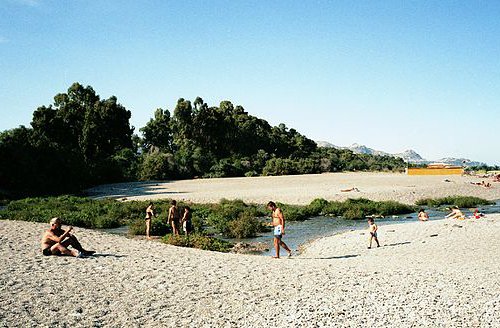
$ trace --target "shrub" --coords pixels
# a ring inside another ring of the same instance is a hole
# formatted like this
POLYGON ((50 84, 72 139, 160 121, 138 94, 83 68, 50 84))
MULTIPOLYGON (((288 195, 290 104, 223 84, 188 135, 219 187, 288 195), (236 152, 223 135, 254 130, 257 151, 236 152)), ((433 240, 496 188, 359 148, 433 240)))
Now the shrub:
POLYGON ((248 212, 241 212, 237 219, 229 222, 228 227, 228 236, 235 238, 244 238, 255 237, 258 232, 262 232, 264 229, 262 223, 248 212))
POLYGON ((39 222, 48 222, 51 217, 60 217, 65 225, 71 225, 88 228, 113 228, 118 227, 124 223, 124 219, 118 216, 115 207, 120 206, 118 202, 114 200, 96 200, 85 198, 70 196, 60 196, 58 197, 36 198, 28 198, 10 202, 4 210, 0 211, 0 218, 6 219, 39 222), (116 215, 109 215, 114 212, 116 215))
POLYGON ((443 205, 456 206, 466 208, 471 208, 475 207, 479 205, 490 205, 494 203, 485 199, 469 196, 451 196, 447 197, 433 199, 429 198, 418 200, 415 205, 421 206, 438 207, 443 205))

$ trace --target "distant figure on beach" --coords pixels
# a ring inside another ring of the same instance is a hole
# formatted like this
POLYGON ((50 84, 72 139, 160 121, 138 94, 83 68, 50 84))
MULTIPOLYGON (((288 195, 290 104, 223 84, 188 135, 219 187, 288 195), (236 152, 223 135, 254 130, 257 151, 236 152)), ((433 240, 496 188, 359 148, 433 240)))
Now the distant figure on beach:
POLYGON ((151 221, 153 216, 156 216, 154 212, 154 206, 153 202, 150 202, 146 210, 145 222, 146 226, 146 237, 147 239, 151 239, 150 235, 151 225, 151 221))
POLYGON ((368 221, 370 237, 369 240, 369 244, 368 249, 371 249, 372 247, 372 240, 374 239, 377 245, 377 247, 381 247, 380 246, 377 234, 378 228, 378 227, 375 223, 373 218, 369 218, 368 221))
POLYGON ((174 199, 171 202, 171 207, 169 208, 168 215, 168 224, 170 224, 172 228, 172 233, 175 235, 179 235, 179 212, 177 207, 177 203, 174 199))
POLYGON ((47 256, 54 255, 65 255, 77 257, 82 257, 92 255, 96 252, 94 251, 88 251, 83 248, 75 236, 71 234, 73 227, 69 227, 66 231, 61 228, 61 220, 56 217, 50 220, 50 228, 46 230, 41 240, 41 247, 43 255, 47 256), (75 249, 67 249, 70 246, 75 249))
POLYGON ((483 213, 479 212, 480 211, 476 208, 474 212, 472 217, 470 218, 479 219, 481 219, 479 218, 486 216, 483 213))
POLYGON ((429 220, 429 216, 428 215, 425 211, 424 209, 420 209, 418 213, 418 219, 421 221, 427 221, 429 220))
POLYGON ((183 216, 181 220, 182 226, 186 236, 190 234, 192 231, 193 230, 192 225, 192 217, 191 210, 189 206, 185 206, 183 216))
POLYGON ((360 190, 358 188, 354 187, 347 189, 342 189, 341 192, 352 192, 350 191, 360 192, 360 190))
POLYGON ((465 219, 465 215, 463 213, 458 207, 459 206, 455 206, 451 208, 451 212, 447 215, 446 216, 445 218, 458 219, 462 220, 465 219))
POLYGON ((282 238, 285 233, 285 219, 282 210, 276 206, 276 204, 272 201, 267 203, 267 208, 272 211, 272 226, 274 227, 273 234, 274 238, 275 256, 272 258, 280 258, 280 246, 284 248, 288 253, 289 258, 292 254, 291 250, 282 240, 282 238))

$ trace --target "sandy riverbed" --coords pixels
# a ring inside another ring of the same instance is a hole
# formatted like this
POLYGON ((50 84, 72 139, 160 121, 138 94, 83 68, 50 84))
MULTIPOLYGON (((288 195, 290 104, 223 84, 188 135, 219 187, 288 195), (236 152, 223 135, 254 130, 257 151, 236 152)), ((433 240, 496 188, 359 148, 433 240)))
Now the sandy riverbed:
POLYGON ((316 198, 324 198, 328 200, 342 200, 362 197, 374 200, 394 200, 413 205, 417 199, 432 198, 456 195, 476 196, 492 200, 500 199, 500 183, 493 183, 492 189, 470 184, 484 179, 467 176, 409 176, 404 174, 388 173, 330 173, 325 174, 286 176, 181 180, 162 182, 140 182, 103 185, 90 189, 89 193, 98 197, 114 197, 131 200, 143 200, 167 198, 203 203, 218 202, 221 198, 232 199, 241 199, 247 202, 258 203, 266 203, 271 200, 292 204, 307 204, 316 198), (340 190, 356 187, 359 191, 344 192, 340 190))
POLYGON ((27 222, 0 221, 0 326, 11 327, 229 327, 500 327, 500 215, 490 215, 484 219, 461 221, 447 220, 380 226, 380 237, 383 247, 370 250, 366 248, 367 235, 360 230, 316 240, 298 257, 277 260, 260 256, 226 254, 174 247, 151 241, 132 239, 79 228, 75 232, 84 245, 91 245, 98 252, 96 256, 84 259, 64 257, 44 257, 39 250, 39 237, 47 225, 27 222))

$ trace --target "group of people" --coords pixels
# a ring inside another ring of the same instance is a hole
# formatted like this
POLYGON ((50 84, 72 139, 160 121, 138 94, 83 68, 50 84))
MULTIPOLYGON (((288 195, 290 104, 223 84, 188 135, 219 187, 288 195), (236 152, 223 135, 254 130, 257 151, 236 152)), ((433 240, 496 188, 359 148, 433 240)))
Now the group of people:
MULTIPOLYGON (((41 247, 43 255, 66 255, 78 257, 83 257, 93 255, 94 251, 85 250, 77 239, 72 233, 73 227, 69 227, 66 231, 61 228, 61 221, 58 217, 50 220, 50 228, 44 233, 41 243, 41 247), (70 245, 74 249, 68 249, 70 245)), ((272 258, 280 258, 280 248, 284 248, 290 258, 292 251, 282 239, 285 234, 285 218, 282 210, 273 201, 269 201, 266 208, 271 211, 271 225, 273 228, 273 242, 275 250, 275 254, 272 258)), ((175 200, 171 200, 171 205, 168 211, 167 222, 171 225, 173 235, 179 235, 180 226, 186 235, 190 234, 193 230, 191 219, 192 219, 191 210, 189 206, 185 206, 182 212, 182 217, 175 200)), ((151 224, 152 217, 157 217, 153 202, 150 202, 146 210, 145 222, 146 224, 146 237, 150 240, 151 224)), ((368 249, 372 249, 372 241, 376 242, 377 247, 380 247, 377 233, 378 228, 373 218, 369 218, 368 223, 370 236, 368 249)), ((462 211, 455 205, 445 218, 460 219, 465 219, 466 217, 462 211)), ((429 221, 429 216, 424 209, 420 209, 418 213, 418 219, 421 221, 429 221)), ((477 208, 472 217, 478 219, 484 216, 477 208)))
MULTIPOLYGON (((192 217, 191 210, 189 206, 185 206, 182 213, 177 206, 176 200, 172 200, 171 205, 168 211, 167 219, 167 223, 171 226, 173 234, 178 236, 181 226, 186 236, 193 232, 192 217)), ((145 223, 146 225, 146 238, 151 239, 150 232, 151 234, 151 222, 153 217, 156 217, 154 205, 151 201, 146 209, 145 223)))

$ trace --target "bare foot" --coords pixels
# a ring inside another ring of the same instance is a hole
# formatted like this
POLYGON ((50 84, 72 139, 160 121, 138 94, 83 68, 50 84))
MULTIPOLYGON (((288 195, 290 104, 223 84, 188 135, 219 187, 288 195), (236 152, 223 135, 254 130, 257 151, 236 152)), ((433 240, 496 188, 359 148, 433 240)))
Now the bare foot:
POLYGON ((273 259, 278 259, 281 257, 277 256, 272 256, 273 259))

